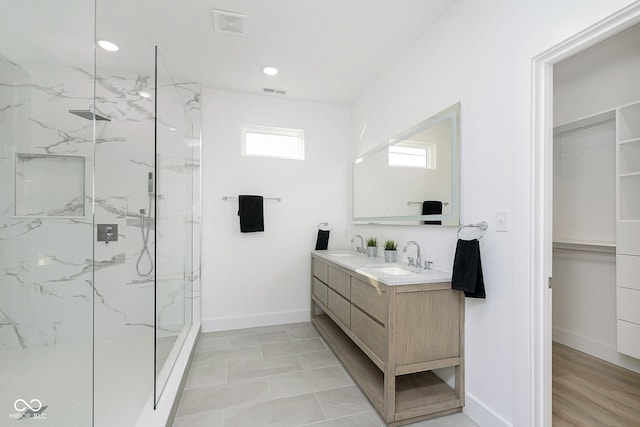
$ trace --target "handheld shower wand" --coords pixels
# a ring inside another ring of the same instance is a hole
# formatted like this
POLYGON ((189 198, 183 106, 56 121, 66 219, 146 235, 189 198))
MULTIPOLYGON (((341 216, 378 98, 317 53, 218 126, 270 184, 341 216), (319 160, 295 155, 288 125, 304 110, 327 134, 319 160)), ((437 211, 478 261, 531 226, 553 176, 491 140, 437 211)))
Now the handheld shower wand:
POLYGON ((148 176, 148 214, 145 228, 145 209, 140 209, 141 223, 141 232, 143 244, 143 248, 138 258, 136 265, 137 273, 142 276, 146 276, 152 273, 154 267, 153 260, 148 247, 148 241, 151 222, 151 212, 153 197, 154 186, 153 173, 149 171, 148 176), (149 261, 149 269, 141 273, 140 264, 145 254, 149 261))

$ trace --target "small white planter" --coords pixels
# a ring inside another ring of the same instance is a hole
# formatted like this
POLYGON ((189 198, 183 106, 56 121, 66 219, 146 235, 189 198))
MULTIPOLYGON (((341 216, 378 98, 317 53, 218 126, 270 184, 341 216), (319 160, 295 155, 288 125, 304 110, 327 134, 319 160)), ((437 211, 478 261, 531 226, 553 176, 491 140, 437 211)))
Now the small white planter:
POLYGON ((370 257, 377 257, 378 249, 378 247, 376 246, 368 246, 367 249, 367 256, 370 257))
POLYGON ((397 252, 397 250, 385 250, 384 252, 385 262, 390 263, 396 262, 397 252))

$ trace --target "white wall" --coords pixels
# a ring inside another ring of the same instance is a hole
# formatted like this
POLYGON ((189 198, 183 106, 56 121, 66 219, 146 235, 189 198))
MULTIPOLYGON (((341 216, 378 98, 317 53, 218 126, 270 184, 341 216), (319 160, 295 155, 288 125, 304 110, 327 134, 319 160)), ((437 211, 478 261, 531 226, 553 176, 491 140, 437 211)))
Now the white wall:
POLYGON ((576 119, 607 110, 611 110, 619 106, 640 100, 640 86, 637 79, 640 74, 640 24, 637 24, 593 46, 554 65, 554 125, 559 125, 576 119))
POLYGON ((554 135, 553 144, 554 153, 553 194, 553 242, 561 242, 607 244, 616 244, 616 177, 615 121, 608 122, 554 135))
POLYGON ((557 249, 554 252, 554 298, 553 313, 554 335, 559 334, 562 342, 571 345, 571 339, 589 340, 595 345, 603 345, 615 349, 616 343, 615 254, 591 253, 557 249), (561 301, 566 302, 570 300, 571 304, 557 304, 561 301), (600 314, 611 314, 604 317, 600 314))
MULTIPOLYGON (((531 301, 532 290, 531 253, 532 198, 531 185, 531 68, 532 58, 631 3, 625 0, 611 1, 545 0, 533 2, 461 0, 457 2, 359 98, 354 107, 353 157, 455 102, 461 101, 462 203, 462 222, 489 221, 490 227, 482 242, 483 267, 487 294, 486 301, 468 300, 466 312, 466 412, 482 426, 532 425, 532 324, 531 301), (495 212, 500 209, 510 210, 510 233, 495 233, 495 212)), ((415 239, 419 241, 437 268, 451 269, 456 228, 421 227, 414 228, 362 226, 355 229, 364 234, 384 234, 402 241, 415 239)))
POLYGON ((314 249, 318 223, 329 221, 332 230, 329 248, 344 248, 349 244, 348 229, 350 223, 351 177, 350 141, 351 117, 349 107, 289 100, 273 97, 206 89, 203 93, 203 268, 202 272, 203 332, 309 320, 310 298, 310 251, 314 249), (244 124, 300 129, 305 131, 305 161, 244 157, 240 155, 240 128, 244 124), (256 194, 268 197, 281 197, 283 202, 264 201, 265 233, 239 233, 238 201, 223 201, 222 196, 235 196, 239 194, 256 194))
POLYGON ((615 253, 610 254, 583 252, 556 249, 553 253, 553 276, 554 280, 553 303, 553 340, 630 370, 640 373, 640 360, 617 352, 616 279, 616 258, 615 253))

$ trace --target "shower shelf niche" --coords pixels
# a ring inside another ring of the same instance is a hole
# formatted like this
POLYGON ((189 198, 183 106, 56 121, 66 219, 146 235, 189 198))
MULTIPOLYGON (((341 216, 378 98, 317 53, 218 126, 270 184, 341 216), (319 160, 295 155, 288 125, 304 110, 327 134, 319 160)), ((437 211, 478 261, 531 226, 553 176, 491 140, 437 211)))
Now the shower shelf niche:
POLYGON ((85 158, 81 156, 16 153, 15 170, 15 217, 59 218, 85 217, 85 158))

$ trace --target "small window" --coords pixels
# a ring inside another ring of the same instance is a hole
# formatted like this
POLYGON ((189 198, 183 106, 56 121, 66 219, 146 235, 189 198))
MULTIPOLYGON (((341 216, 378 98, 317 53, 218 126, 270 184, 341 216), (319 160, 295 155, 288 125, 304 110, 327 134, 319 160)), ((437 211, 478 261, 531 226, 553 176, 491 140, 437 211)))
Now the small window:
POLYGON ((435 158, 435 144, 425 144, 423 143, 418 146, 403 146, 397 145, 389 146, 388 150, 389 154, 388 162, 389 166, 400 167, 410 167, 430 169, 436 169, 435 158))
POLYGON ((243 156, 251 156, 303 160, 304 160, 304 130, 244 125, 242 128, 242 147, 241 151, 243 156))

